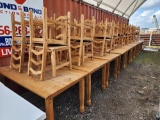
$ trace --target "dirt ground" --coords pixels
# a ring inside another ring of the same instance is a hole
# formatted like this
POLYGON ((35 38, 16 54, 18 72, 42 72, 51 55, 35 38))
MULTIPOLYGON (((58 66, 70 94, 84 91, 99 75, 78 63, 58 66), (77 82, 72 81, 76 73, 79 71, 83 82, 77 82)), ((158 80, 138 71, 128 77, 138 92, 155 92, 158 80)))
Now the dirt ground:
MULTIPOLYGON (((158 106, 160 98, 160 52, 153 53, 147 52, 141 52, 140 55, 135 58, 132 63, 127 65, 126 69, 121 69, 119 76, 115 79, 113 79, 113 62, 111 65, 111 74, 109 80, 109 85, 106 90, 102 91, 101 88, 101 70, 95 72, 92 76, 92 97, 91 95, 92 105, 89 107, 85 106, 85 112, 82 114, 79 113, 79 103, 78 84, 69 89, 55 98, 54 101, 55 119, 58 120, 155 120, 156 114, 157 114, 158 106)), ((44 104, 44 100, 43 99, 28 91, 20 95, 45 112, 44 104)))

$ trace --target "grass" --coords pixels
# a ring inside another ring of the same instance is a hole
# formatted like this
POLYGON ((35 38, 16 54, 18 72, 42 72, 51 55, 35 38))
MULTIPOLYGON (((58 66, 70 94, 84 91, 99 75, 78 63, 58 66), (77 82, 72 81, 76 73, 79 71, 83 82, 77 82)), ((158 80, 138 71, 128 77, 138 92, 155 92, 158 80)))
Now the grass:
POLYGON ((150 63, 158 65, 160 65, 160 52, 146 52, 145 51, 141 52, 141 55, 140 55, 133 60, 134 64, 135 62, 138 63, 150 63))

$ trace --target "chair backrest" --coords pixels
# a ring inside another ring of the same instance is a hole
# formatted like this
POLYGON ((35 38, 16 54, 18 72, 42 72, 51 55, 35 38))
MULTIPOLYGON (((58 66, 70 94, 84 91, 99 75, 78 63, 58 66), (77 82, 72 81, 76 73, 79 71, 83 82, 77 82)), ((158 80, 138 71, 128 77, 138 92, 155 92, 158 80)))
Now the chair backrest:
POLYGON ((114 20, 113 22, 113 26, 114 36, 118 36, 119 25, 119 21, 117 25, 114 20))
MULTIPOLYGON (((95 29, 95 19, 93 16, 91 20, 89 19, 85 19, 84 22, 84 37, 88 37, 93 38, 94 37, 95 29)), ((82 13, 81 18, 82 21, 84 19, 84 15, 82 13)))
POLYGON ((113 23, 112 22, 108 22, 108 21, 107 17, 105 23, 105 28, 106 34, 107 36, 112 37, 113 31, 112 32, 113 23))
POLYGON ((49 19, 48 17, 48 21, 50 21, 52 23, 54 24, 48 28, 49 30, 49 39, 54 39, 54 42, 52 43, 57 44, 68 45, 66 44, 70 45, 70 12, 68 12, 66 16, 62 16, 56 17, 55 13, 53 19, 49 19))
POLYGON ((47 15, 46 11, 47 12, 46 8, 43 8, 42 19, 38 19, 34 18, 32 10, 29 11, 29 19, 30 35, 30 42, 37 43, 44 43, 44 40, 46 43, 47 36, 48 38, 47 23, 47 17, 46 13, 47 15), (40 30, 40 34, 38 33, 40 30))
POLYGON ((70 26, 71 30, 71 36, 81 36, 78 34, 80 34, 78 26, 77 27, 78 22, 75 18, 72 24, 71 22, 71 26, 70 24, 71 28, 70 26))
POLYGON ((77 21, 75 18, 74 21, 71 25, 71 36, 82 38, 84 37, 93 38, 94 37, 95 29, 95 19, 93 16, 91 20, 90 19, 86 19, 85 21, 84 16, 85 15, 81 14, 81 18, 80 21, 77 21))
POLYGON ((21 11, 20 14, 20 21, 15 20, 15 15, 13 14, 11 14, 11 18, 12 30, 12 44, 11 51, 12 49, 10 64, 10 68, 13 69, 11 68, 15 68, 19 69, 19 72, 22 72, 22 67, 24 63, 24 55, 26 47, 25 43, 29 41, 28 37, 27 39, 26 36, 28 33, 27 29, 26 28, 28 25, 28 21, 24 20, 24 12, 21 11), (19 33, 16 33, 16 31, 18 28, 19 33))
POLYGON ((121 35, 122 35, 122 23, 119 23, 118 21, 118 34, 121 35))
POLYGON ((99 36, 101 36, 99 35, 104 36, 104 31, 105 27, 103 21, 101 21, 95 25, 95 37, 99 36))
POLYGON ((11 14, 11 18, 12 30, 12 35, 13 39, 15 37, 17 38, 12 40, 17 41, 24 41, 22 40, 26 41, 29 39, 26 39, 26 35, 28 34, 28 30, 27 32, 26 27, 28 27, 29 23, 29 21, 26 21, 24 18, 24 12, 21 11, 20 14, 20 21, 15 20, 15 15, 13 14, 11 14), (18 28, 19 33, 16 33, 16 31, 18 28), (19 39, 22 38, 24 39, 19 39))
POLYGON ((112 23, 108 22, 108 19, 106 18, 105 22, 102 21, 96 24, 95 31, 95 37, 101 37, 106 38, 107 37, 111 38, 112 34, 112 23))
POLYGON ((122 24, 122 34, 125 35, 126 27, 126 25, 124 24, 122 24))
POLYGON ((70 12, 68 12, 66 16, 62 16, 56 17, 55 13, 54 16, 52 18, 48 18, 47 15, 47 8, 43 7, 42 19, 33 19, 33 14, 31 11, 30 19, 31 21, 29 22, 32 22, 30 27, 32 27, 31 30, 32 33, 34 38, 37 40, 33 42, 35 42, 42 43, 44 38, 48 45, 49 44, 57 44, 66 45, 70 45, 70 12), (41 34, 39 35, 37 35, 35 31, 41 31, 41 34), (43 39, 39 39, 39 38, 43 38, 43 39))

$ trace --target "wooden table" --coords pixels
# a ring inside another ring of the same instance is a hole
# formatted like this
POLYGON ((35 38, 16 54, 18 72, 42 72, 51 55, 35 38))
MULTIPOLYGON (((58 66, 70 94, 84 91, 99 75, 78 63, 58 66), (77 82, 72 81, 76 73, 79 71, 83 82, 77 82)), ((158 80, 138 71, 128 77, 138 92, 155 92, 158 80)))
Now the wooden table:
POLYGON ((136 55, 139 55, 140 51, 142 51, 142 47, 144 40, 141 40, 137 41, 138 43, 137 47, 136 45, 137 49, 136 47, 137 51, 136 49, 136 55))
MULTIPOLYGON (((110 62, 114 60, 115 60, 114 71, 114 77, 115 79, 120 72, 120 67, 121 59, 121 55, 119 54, 107 53, 106 56, 100 57, 94 56, 94 58, 105 60, 109 60, 109 61, 106 65, 107 69, 111 68, 110 67, 110 62)), ((106 87, 108 84, 109 70, 107 74, 108 75, 107 78, 107 82, 106 87)))
POLYGON ((56 78, 52 78, 52 71, 46 72, 47 73, 45 77, 46 77, 44 81, 39 80, 39 76, 29 76, 28 77, 27 72, 21 73, 15 70, 10 70, 10 68, 8 67, 0 67, 0 74, 1 74, 6 77, 23 87, 29 90, 45 99, 45 105, 47 117, 47 120, 54 120, 54 115, 53 102, 53 98, 61 93, 67 89, 73 86, 74 84, 79 83, 79 89, 80 111, 81 113, 84 112, 84 78, 87 74, 87 73, 82 71, 76 70, 75 69, 69 70, 69 68, 64 68, 60 70, 57 71, 57 76, 56 78))
MULTIPOLYGON (((138 51, 139 51, 137 48, 138 45, 142 43, 143 45, 143 41, 137 41, 133 42, 127 45, 134 47, 133 48, 133 58, 135 58, 135 56, 136 56, 138 51)), ((141 47, 142 47, 142 46, 141 45, 141 47)))
POLYGON ((106 79, 108 74, 106 74, 106 71, 108 71, 108 69, 106 69, 106 64, 110 61, 108 60, 94 59, 93 57, 93 60, 92 60, 88 58, 84 61, 86 62, 82 65, 81 66, 73 65, 73 69, 77 69, 78 70, 87 72, 88 74, 86 78, 86 102, 89 107, 91 104, 91 74, 100 69, 101 67, 102 69, 102 89, 104 90, 106 86, 106 79))
POLYGON ((131 42, 133 43, 129 44, 130 46, 134 47, 134 57, 139 54, 139 53, 142 49, 142 47, 144 40, 138 40, 140 41, 131 42))
POLYGON ((122 56, 123 54, 123 62, 122 60, 123 64, 122 62, 122 67, 125 68, 127 63, 128 53, 128 52, 132 47, 127 46, 123 46, 123 47, 115 49, 116 50, 110 51, 112 52, 110 53, 119 54, 122 56))
POLYGON ((133 56, 131 61, 130 61, 131 63, 134 57, 135 59, 136 53, 136 47, 138 43, 139 42, 133 42, 129 44, 128 45, 134 48, 131 49, 133 49, 132 54, 133 56))

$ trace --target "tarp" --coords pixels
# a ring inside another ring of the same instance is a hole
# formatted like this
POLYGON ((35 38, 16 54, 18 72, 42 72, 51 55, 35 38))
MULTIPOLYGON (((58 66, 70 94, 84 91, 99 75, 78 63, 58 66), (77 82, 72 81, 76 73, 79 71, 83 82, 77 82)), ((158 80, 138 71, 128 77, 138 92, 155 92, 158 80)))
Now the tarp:
POLYGON ((126 18, 130 18, 130 17, 143 3, 147 0, 83 0, 83 2, 86 2, 93 5, 108 11, 118 15, 126 18))

